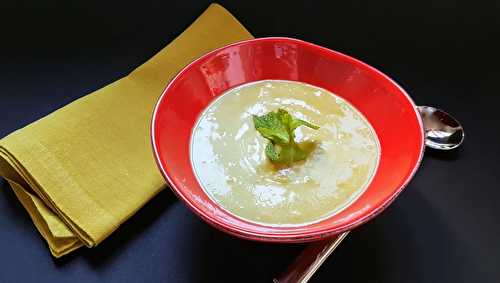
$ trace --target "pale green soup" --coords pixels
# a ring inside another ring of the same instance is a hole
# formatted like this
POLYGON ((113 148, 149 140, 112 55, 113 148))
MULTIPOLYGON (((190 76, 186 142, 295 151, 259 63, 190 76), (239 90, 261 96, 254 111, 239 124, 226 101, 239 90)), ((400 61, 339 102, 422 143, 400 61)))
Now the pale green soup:
POLYGON ((240 86, 225 93, 209 106, 201 116, 193 131, 191 146, 191 159, 197 179, 209 197, 228 211, 246 220, 272 226, 298 226, 321 220, 338 212, 354 201, 365 190, 371 179, 378 164, 380 148, 377 138, 370 124, 354 107, 330 92, 307 84, 289 81, 266 80, 240 86), (319 131, 300 126, 295 132, 297 142, 313 142, 316 146, 313 152, 305 161, 297 163, 287 168, 277 168, 267 158, 264 151, 267 141, 255 130, 251 115, 262 115, 279 108, 285 109, 294 116, 320 126, 319 131))

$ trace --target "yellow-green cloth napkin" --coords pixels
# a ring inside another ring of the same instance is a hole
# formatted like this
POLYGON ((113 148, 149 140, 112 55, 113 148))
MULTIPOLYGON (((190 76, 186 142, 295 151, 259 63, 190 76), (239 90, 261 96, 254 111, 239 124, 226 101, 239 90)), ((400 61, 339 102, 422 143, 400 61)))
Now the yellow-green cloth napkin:
POLYGON ((154 161, 150 142, 149 127, 154 105, 168 81, 183 67, 196 58, 213 49, 238 41, 251 38, 250 34, 232 15, 219 5, 213 4, 184 32, 151 59, 125 77, 72 103, 0 140, 0 175, 7 180, 31 217, 38 230, 46 240, 53 255, 59 257, 72 251, 81 246, 94 247, 102 241, 164 187, 164 182, 154 161))

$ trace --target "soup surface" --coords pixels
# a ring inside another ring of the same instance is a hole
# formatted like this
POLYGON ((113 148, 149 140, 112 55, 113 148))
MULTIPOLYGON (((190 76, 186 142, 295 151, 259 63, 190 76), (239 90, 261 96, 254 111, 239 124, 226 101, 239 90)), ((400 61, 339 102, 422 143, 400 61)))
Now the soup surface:
POLYGON ((365 190, 371 179, 377 166, 380 153, 379 143, 372 127, 356 109, 342 99, 328 91, 307 84, 289 81, 266 80, 243 85, 226 92, 210 105, 201 116, 193 131, 191 146, 191 159, 197 179, 210 198, 232 213, 246 220, 272 226, 296 226, 318 221, 334 214, 351 203, 365 190), (320 126, 319 131, 302 126, 295 130, 295 140, 301 145, 315 148, 305 161, 298 162, 289 167, 277 166, 269 161, 264 150, 268 142, 255 130, 252 115, 263 115, 281 108, 286 110, 293 116, 320 126))

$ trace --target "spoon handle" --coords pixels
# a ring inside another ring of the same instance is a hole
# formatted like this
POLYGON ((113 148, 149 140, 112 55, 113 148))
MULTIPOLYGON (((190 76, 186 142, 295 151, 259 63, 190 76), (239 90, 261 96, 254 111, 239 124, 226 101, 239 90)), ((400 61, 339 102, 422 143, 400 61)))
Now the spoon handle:
POLYGON ((344 232, 344 233, 337 235, 333 238, 309 244, 280 277, 272 280, 275 283, 306 283, 335 249, 336 249, 349 232, 344 232))

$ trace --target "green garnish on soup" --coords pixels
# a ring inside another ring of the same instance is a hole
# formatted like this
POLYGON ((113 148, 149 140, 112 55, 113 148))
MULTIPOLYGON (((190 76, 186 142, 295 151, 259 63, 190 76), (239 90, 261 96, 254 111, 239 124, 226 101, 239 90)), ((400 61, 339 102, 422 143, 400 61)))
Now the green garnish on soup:
POLYGON ((305 160, 309 153, 300 148, 298 144, 295 141, 295 136, 294 131, 300 126, 305 126, 316 130, 320 127, 303 120, 295 118, 286 111, 287 110, 279 109, 275 112, 270 112, 261 116, 253 115, 253 120, 255 128, 263 137, 269 140, 265 150, 266 155, 272 163, 291 165, 294 162, 305 160))

